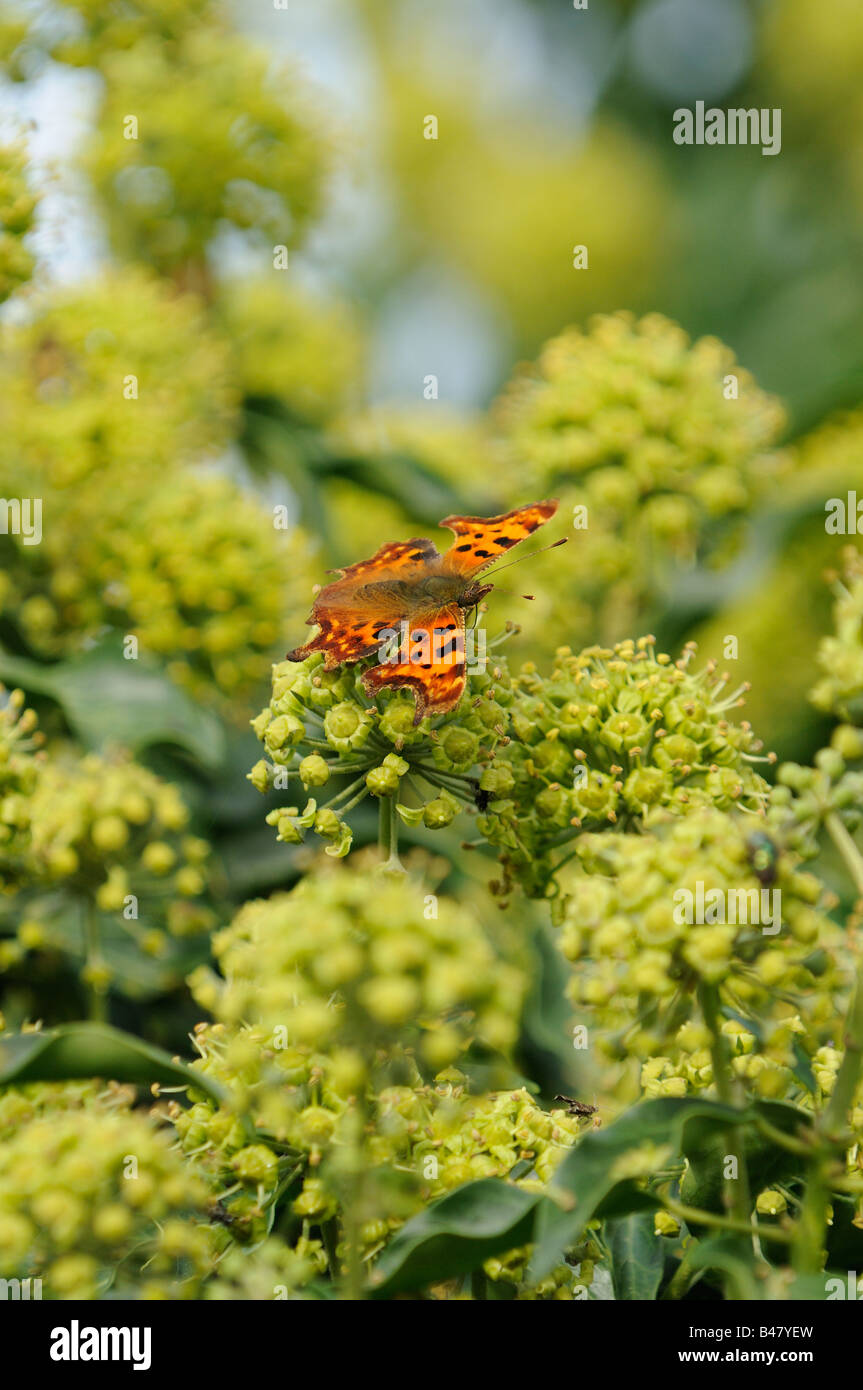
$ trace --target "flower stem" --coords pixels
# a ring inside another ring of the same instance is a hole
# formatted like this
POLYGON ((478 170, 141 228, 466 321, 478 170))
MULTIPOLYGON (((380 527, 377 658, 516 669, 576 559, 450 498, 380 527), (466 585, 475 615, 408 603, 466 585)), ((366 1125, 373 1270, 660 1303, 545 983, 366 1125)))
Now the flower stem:
MULTIPOLYGON (((102 964, 100 935, 97 909, 91 900, 87 900, 83 907, 84 917, 84 932, 86 951, 86 967, 95 967, 102 964)), ((89 1020, 95 1022, 107 1022, 107 995, 105 989, 100 989, 93 983, 88 980, 87 989, 88 1003, 87 1014, 89 1020)))
MULTIPOLYGON (((720 1102, 730 1106, 735 1104, 734 1086, 729 1062, 727 1041, 719 1028, 719 992, 717 986, 703 981, 698 985, 698 996, 703 1018, 710 1034, 710 1050, 715 1088, 720 1102)), ((735 1160, 736 1177, 726 1178, 726 1202, 738 1224, 748 1229, 750 1204, 748 1175, 741 1131, 737 1126, 728 1130, 729 1156, 735 1160)))
POLYGON ((379 797, 379 827, 378 842, 382 861, 381 868, 382 872, 404 874, 405 870, 399 858, 398 849, 398 819, 396 808, 399 792, 398 786, 392 795, 379 797))
POLYGON ((349 1301, 363 1301, 365 1294, 364 1274, 360 1233, 362 1222, 362 1207, 364 1195, 364 1169, 365 1163, 364 1144, 367 1113, 364 1099, 358 1096, 354 1122, 354 1131, 350 1146, 351 1150, 349 1183, 344 1205, 344 1230, 347 1249, 347 1269, 345 1286, 346 1296, 349 1301))
POLYGON ((844 861, 859 896, 863 897, 863 858, 852 836, 836 812, 830 812, 825 818, 825 825, 836 847, 844 861))
POLYGON ((732 1216, 723 1216, 681 1203, 670 1197, 663 1197, 663 1206, 673 1215, 690 1225, 703 1225, 714 1229, 747 1234, 771 1241, 789 1244, 792 1239, 791 1233, 780 1228, 765 1227, 746 1219, 742 1220, 732 1216))
POLYGON ((853 1103, 863 1063, 863 958, 861 958, 854 987, 854 995, 849 1007, 844 1030, 844 1054, 829 1103, 824 1115, 824 1127, 829 1132, 842 1131, 847 1123, 848 1113, 853 1103))

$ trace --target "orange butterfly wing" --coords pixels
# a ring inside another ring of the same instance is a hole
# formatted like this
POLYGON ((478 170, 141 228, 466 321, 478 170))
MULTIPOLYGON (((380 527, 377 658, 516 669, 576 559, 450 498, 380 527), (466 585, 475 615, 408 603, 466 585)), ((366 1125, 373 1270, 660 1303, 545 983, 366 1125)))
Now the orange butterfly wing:
POLYGON ((419 538, 385 544, 370 558, 337 571, 339 578, 319 591, 307 623, 320 629, 312 639, 287 654, 290 661, 301 661, 314 651, 324 651, 326 670, 380 652, 383 631, 406 625, 407 651, 399 650, 397 660, 382 660, 362 676, 364 688, 371 697, 383 689, 411 688, 416 698, 415 724, 426 714, 449 711, 458 703, 466 684, 464 609, 457 600, 436 611, 423 606, 422 582, 433 572, 463 583, 467 592, 472 579, 551 518, 557 509, 557 500, 544 500, 492 518, 451 516, 440 523, 454 533, 456 540, 442 558, 431 540, 419 538))
POLYGON ((495 517, 449 516, 439 524, 455 533, 456 540, 443 557, 443 571, 468 578, 478 575, 508 550, 530 535, 549 520, 557 510, 557 499, 549 499, 524 506, 495 517))
POLYGON ((440 558, 434 543, 422 537, 385 544, 369 559, 338 570, 339 579, 325 586, 316 597, 306 625, 317 625, 320 631, 307 642, 287 654, 287 660, 300 662, 316 650, 325 652, 325 669, 331 669, 338 664, 355 662, 379 650, 381 630, 396 627, 406 616, 408 604, 386 590, 385 585, 392 580, 410 581, 422 578, 432 560, 440 558))
POLYGON ((398 655, 414 656, 408 661, 384 661, 368 670, 361 678, 366 692, 373 697, 382 689, 410 688, 417 702, 414 723, 418 724, 426 713, 444 713, 457 704, 465 689, 466 673, 464 612, 456 602, 436 612, 417 613, 410 618, 407 641, 398 655))

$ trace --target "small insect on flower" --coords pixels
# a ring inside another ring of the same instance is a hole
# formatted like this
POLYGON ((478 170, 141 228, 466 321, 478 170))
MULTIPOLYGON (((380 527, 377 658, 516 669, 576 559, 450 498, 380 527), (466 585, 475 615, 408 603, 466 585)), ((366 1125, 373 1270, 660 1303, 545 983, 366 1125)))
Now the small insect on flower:
POLYGON ((596 1114, 598 1107, 564 1095, 555 1095, 554 1102, 565 1106, 568 1111, 571 1115, 586 1117, 596 1114))
POLYGON ((771 838, 764 831, 756 831, 747 836, 746 853, 755 875, 761 884, 766 887, 772 884, 777 877, 779 849, 771 838))
POLYGON ((338 570, 339 579, 321 589, 307 622, 320 630, 310 641, 288 653, 288 660, 300 662, 316 651, 324 651, 326 670, 343 663, 354 663, 377 653, 380 663, 363 674, 363 687, 372 698, 383 689, 409 688, 416 698, 415 725, 428 713, 444 713, 458 704, 466 685, 465 613, 476 607, 494 585, 476 581, 507 551, 547 522, 558 508, 556 499, 529 504, 496 517, 448 516, 440 524, 453 532, 457 540, 443 556, 429 539, 419 538, 383 544, 372 558, 338 570), (397 655, 392 655, 392 639, 401 633, 397 655))

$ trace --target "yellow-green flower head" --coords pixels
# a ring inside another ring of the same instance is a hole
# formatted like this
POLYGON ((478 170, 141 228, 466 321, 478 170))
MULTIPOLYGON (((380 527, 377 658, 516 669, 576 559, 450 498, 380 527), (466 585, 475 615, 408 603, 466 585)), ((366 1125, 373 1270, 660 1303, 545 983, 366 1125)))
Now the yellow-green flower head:
POLYGON ((23 496, 32 494, 38 482, 45 508, 56 518, 66 486, 75 489, 96 473, 100 502, 121 477, 137 472, 152 486, 159 476, 171 478, 179 462, 198 458, 223 446, 231 435, 236 403, 227 347, 208 331, 198 299, 178 294, 142 271, 126 269, 104 275, 95 283, 53 292, 51 298, 36 304, 31 317, 7 331, 0 357, 0 381, 6 418, 4 457, 14 437, 20 467, 27 470, 23 496))
POLYGON ((206 1219, 207 1187, 179 1151, 168 1128, 129 1106, 133 1097, 115 1088, 100 1093, 95 1083, 65 1086, 35 1085, 0 1092, 0 1278, 39 1278, 44 1299, 92 1299, 108 1295, 123 1298, 193 1298, 212 1263, 206 1219))
POLYGON ((203 1296, 208 1300, 235 1302, 239 1300, 263 1301, 286 1298, 295 1290, 300 1289, 327 1270, 327 1258, 321 1241, 300 1237, 293 1246, 277 1236, 271 1236, 252 1252, 239 1247, 230 1248, 219 1262, 217 1277, 207 1281, 203 1296))
POLYGON ((574 966, 567 992, 582 1017, 596 1030, 603 1050, 614 1059, 646 1058, 641 1080, 649 1095, 681 1094, 713 1085, 710 1037, 700 1012, 699 985, 719 989, 723 1029, 732 1052, 734 1068, 754 1094, 793 1097, 806 1104, 807 1090, 794 1048, 810 1056, 834 1033, 846 982, 831 962, 830 953, 842 936, 819 904, 825 896, 817 880, 799 870, 796 855, 775 844, 769 866, 758 857, 767 837, 754 818, 702 806, 645 834, 606 832, 581 835, 571 864, 562 872, 561 949, 574 966))
POLYGON ((106 83, 103 106, 84 161, 105 211, 113 245, 121 255, 150 263, 163 271, 203 262, 207 246, 224 226, 256 233, 272 265, 275 246, 295 247, 310 220, 321 211, 328 153, 327 141, 320 133, 321 119, 296 71, 283 62, 274 72, 270 55, 241 36, 206 26, 192 26, 170 46, 150 35, 127 50, 106 55, 100 64, 106 83), (130 113, 138 121, 134 139, 126 135, 130 113))
POLYGON ((0 892, 9 892, 27 875, 33 795, 38 775, 36 754, 40 736, 35 733, 36 717, 32 710, 24 709, 24 694, 19 690, 9 692, 0 684, 0 892))
POLYGON ((695 650, 690 644, 677 662, 655 650, 652 637, 617 644, 613 649, 590 647, 577 656, 561 648, 549 677, 543 678, 530 664, 514 679, 508 726, 513 740, 498 750, 480 782, 491 799, 478 824, 486 838, 500 850, 508 881, 514 878, 531 896, 547 896, 555 869, 584 830, 637 827, 667 816, 686 816, 699 806, 763 808, 769 787, 755 770, 761 747, 746 722, 732 723, 731 712, 743 702, 741 689, 728 691, 728 678, 711 663, 695 673, 689 669, 695 650))
POLYGON ((162 659, 171 677, 202 700, 244 715, 250 692, 264 680, 285 631, 301 622, 312 586, 311 554, 302 533, 276 525, 277 515, 229 479, 180 469, 162 482, 121 476, 119 470, 110 472, 110 491, 101 482, 56 499, 55 513, 39 547, 19 546, 7 582, 4 606, 36 651, 52 656, 75 651, 106 628, 137 637, 140 655, 162 659))
POLYGON ((3 29, 0 56, 9 75, 15 79, 31 75, 35 59, 49 56, 56 61, 75 66, 99 68, 112 52, 130 48, 141 39, 150 36, 170 45, 190 29, 206 24, 218 26, 225 13, 222 0, 126 0, 122 6, 105 5, 101 0, 57 0, 53 22, 41 23, 42 14, 30 17, 23 8, 19 16, 8 16, 3 29))
POLYGON ((375 1047, 388 1047, 408 1035, 416 1038, 422 1055, 428 1048, 437 1067, 451 1061, 474 1034, 505 1052, 516 1039, 523 984, 520 971, 500 960, 480 924, 470 912, 443 898, 430 900, 418 882, 344 870, 306 878, 290 893, 245 905, 229 927, 215 937, 214 950, 226 981, 211 1006, 220 1020, 234 1025, 245 1020, 274 1033, 281 1028, 284 1048, 320 1050, 330 1046, 360 1049, 367 1057, 375 1047), (443 1059, 439 1030, 445 1017, 449 1023, 447 1056, 443 1059))
POLYGON ((207 843, 186 833, 189 815, 178 789, 126 757, 88 754, 77 760, 61 755, 42 763, 30 801, 30 836, 19 883, 28 890, 26 915, 22 914, 15 943, 8 943, 3 966, 14 966, 27 950, 39 949, 76 958, 86 950, 81 977, 100 994, 111 986, 129 994, 140 993, 157 968, 161 988, 179 985, 184 961, 179 939, 207 933, 214 924, 214 914, 204 899, 208 888, 207 843), (90 919, 96 936, 85 941, 56 930, 57 887, 76 898, 90 919), (142 974, 130 961, 130 939, 136 943, 142 961, 154 957, 142 974), (113 944, 118 937, 122 940, 115 958, 113 944))
MULTIPOLYGON (((233 1238, 240 1243, 259 1238, 261 1208, 275 1190, 279 1174, 274 1154, 288 1152, 281 1165, 303 1166, 302 1184, 291 1205, 294 1216, 312 1224, 336 1217, 344 1226, 345 1206, 357 1200, 345 1182, 351 1163, 363 1170, 362 1219, 357 1237, 370 1261, 406 1219, 460 1184, 481 1177, 507 1178, 517 1165, 523 1165, 517 1183, 539 1190, 578 1137, 579 1121, 563 1110, 543 1111, 524 1089, 471 1096, 464 1075, 450 1066, 432 1084, 423 1083, 411 1054, 391 1049, 386 1067, 380 1054, 372 1067, 372 1053, 330 1041, 322 1052, 284 1042, 279 1032, 258 1026, 217 1023, 195 1029, 201 1069, 228 1087, 246 1106, 261 1140, 250 1164, 247 1137, 232 1113, 201 1098, 188 1111, 176 1107, 174 1118, 182 1143, 219 1185, 231 1190, 225 1200, 233 1238), (357 1099, 362 1099, 366 1120, 359 1132, 356 1123, 357 1099), (394 1186, 389 1175, 398 1170, 400 1183, 394 1186), (387 1077, 389 1069, 400 1078, 396 1084, 387 1077)), ((312 1263, 297 1267, 297 1282, 307 1281, 319 1259, 318 1246, 301 1243, 293 1249, 312 1263)), ((451 1056, 458 1047, 458 1037, 439 1039, 451 1056)), ((344 1240, 338 1245, 339 1267, 347 1254, 344 1240)), ((195 992, 208 992, 202 972, 195 992)), ((490 1278, 507 1280, 504 1274, 489 1270, 490 1278)), ((447 1023, 438 1033, 454 1032, 447 1023)))
POLYGON ((778 785, 773 789, 768 821, 776 826, 783 839, 805 858, 814 859, 820 852, 820 834, 829 819, 841 821, 849 831, 856 832, 863 821, 863 771, 847 768, 846 757, 859 761, 863 751, 863 735, 855 725, 839 725, 834 731, 830 747, 818 750, 812 767, 787 762, 778 769, 778 785))
POLYGON ((347 304, 313 295, 273 271, 267 279, 229 279, 218 284, 214 313, 233 349, 237 380, 245 397, 257 400, 270 398, 278 401, 294 420, 321 425, 350 404, 362 387, 364 344, 358 323, 347 304))
POLYGON ((32 855, 35 871, 48 877, 70 878, 92 887, 109 865, 139 867, 154 878, 165 879, 187 861, 188 849, 196 857, 199 842, 185 836, 190 813, 178 789, 126 756, 89 753, 79 759, 53 758, 43 765, 32 800, 32 855))
POLYGON ((371 702, 360 683, 369 661, 325 671, 320 652, 300 663, 282 662, 273 667, 271 702, 251 723, 266 752, 247 776, 262 793, 274 788, 305 794, 323 787, 332 804, 311 799, 275 809, 266 816, 280 840, 298 845, 310 829, 328 840, 327 854, 343 858, 351 847, 350 813, 364 797, 395 798, 395 813, 406 823, 439 830, 449 825, 461 809, 472 809, 483 799, 481 770, 496 748, 506 745, 512 685, 505 661, 492 652, 485 670, 468 673, 467 688, 459 704, 447 714, 427 717, 414 726, 415 703, 411 693, 383 691, 371 702))
POLYGON ((0 303, 7 299, 19 286, 30 279, 34 263, 34 259, 24 240, 33 227, 38 199, 32 190, 27 178, 27 154, 23 142, 0 145, 0 303))
POLYGON ((574 529, 568 550, 536 561, 540 602, 545 605, 547 621, 569 641, 617 638, 641 619, 677 565, 728 557, 710 553, 707 540, 719 521, 739 520, 789 470, 789 459, 775 450, 785 420, 781 405, 759 389, 728 348, 713 337, 692 342, 678 325, 655 313, 638 320, 623 312, 592 318, 588 331, 572 328, 546 344, 536 364, 521 369, 498 402, 495 418, 510 455, 510 474, 526 492, 562 497, 561 512, 571 510, 574 529))
POLYGON ((863 726, 863 555, 852 547, 846 547, 843 553, 843 577, 836 584, 836 600, 834 608, 834 633, 822 640, 818 654, 818 662, 824 673, 812 692, 811 698, 816 707, 854 726, 863 726))

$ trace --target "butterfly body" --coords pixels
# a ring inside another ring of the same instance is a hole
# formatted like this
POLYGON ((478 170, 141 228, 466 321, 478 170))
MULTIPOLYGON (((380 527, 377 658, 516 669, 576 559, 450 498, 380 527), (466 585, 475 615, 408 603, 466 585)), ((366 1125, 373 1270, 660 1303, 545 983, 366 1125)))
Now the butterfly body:
POLYGON ((394 580, 377 581, 361 586, 356 593, 356 598, 363 602, 401 605, 406 613, 420 606, 443 607, 456 603, 468 612, 495 586, 491 585, 467 584, 460 577, 434 572, 413 580, 394 580))
POLYGON ((451 516, 440 523, 454 532, 456 541, 442 556, 430 540, 419 538, 385 544, 369 559, 336 571, 338 578, 318 593, 308 621, 320 631, 304 645, 287 654, 289 660, 300 661, 316 650, 325 653, 325 670, 379 653, 379 664, 363 674, 363 685, 370 696, 385 688, 411 688, 416 698, 415 723, 427 712, 446 712, 458 702, 465 688, 466 669, 464 616, 495 586, 478 582, 478 576, 511 548, 551 518, 557 508, 557 501, 542 501, 490 518, 451 516))

